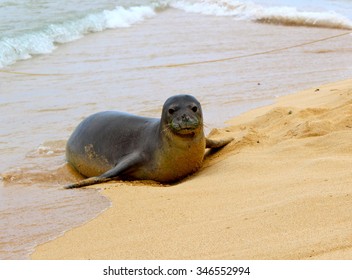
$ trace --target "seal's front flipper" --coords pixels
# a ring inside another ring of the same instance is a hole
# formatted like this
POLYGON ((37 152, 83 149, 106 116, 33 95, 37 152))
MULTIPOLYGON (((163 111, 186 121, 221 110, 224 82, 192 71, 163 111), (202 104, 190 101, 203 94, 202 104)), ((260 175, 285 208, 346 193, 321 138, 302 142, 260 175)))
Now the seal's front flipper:
POLYGON ((109 170, 103 174, 98 177, 100 178, 114 178, 126 173, 132 169, 137 167, 143 160, 142 154, 138 152, 134 152, 125 156, 121 161, 119 161, 115 167, 109 170))
POLYGON ((230 142, 234 140, 234 138, 230 137, 222 139, 220 139, 218 140, 206 138, 206 148, 210 148, 211 149, 216 148, 220 148, 230 143, 230 142))
POLYGON ((83 187, 87 186, 101 183, 106 182, 112 180, 111 178, 110 178, 92 177, 91 178, 85 179, 76 183, 71 184, 64 187, 66 189, 80 188, 83 187))
POLYGON ((92 177, 81 181, 77 183, 71 184, 64 187, 66 189, 79 188, 87 186, 106 182, 110 181, 119 176, 130 170, 132 168, 138 165, 142 160, 141 154, 136 152, 129 155, 128 155, 122 160, 113 168, 109 170, 103 174, 97 177, 92 177))

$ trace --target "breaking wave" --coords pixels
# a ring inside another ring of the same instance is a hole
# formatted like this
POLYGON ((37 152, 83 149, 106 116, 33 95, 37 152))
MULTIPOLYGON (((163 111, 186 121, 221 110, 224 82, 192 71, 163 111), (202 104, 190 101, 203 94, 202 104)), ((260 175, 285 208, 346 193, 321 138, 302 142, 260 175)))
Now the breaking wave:
POLYGON ((250 1, 218 0, 188 1, 182 0, 180 1, 176 1, 169 5, 173 7, 188 12, 219 16, 231 16, 239 20, 249 20, 259 22, 276 24, 289 25, 305 26, 322 27, 344 29, 352 29, 352 20, 334 11, 316 12, 306 11, 302 11, 295 7, 277 6, 265 7, 250 1))
POLYGON ((138 6, 129 8, 117 7, 113 10, 105 10, 102 12, 88 15, 80 19, 68 21, 63 23, 51 24, 40 30, 34 31, 13 37, 8 37, 0 38, 0 68, 14 63, 18 60, 28 59, 33 55, 50 53, 55 49, 57 44, 65 43, 76 40, 82 37, 86 34, 94 32, 99 32, 108 29, 121 28, 125 28, 142 21, 155 15, 155 8, 148 6, 138 6))

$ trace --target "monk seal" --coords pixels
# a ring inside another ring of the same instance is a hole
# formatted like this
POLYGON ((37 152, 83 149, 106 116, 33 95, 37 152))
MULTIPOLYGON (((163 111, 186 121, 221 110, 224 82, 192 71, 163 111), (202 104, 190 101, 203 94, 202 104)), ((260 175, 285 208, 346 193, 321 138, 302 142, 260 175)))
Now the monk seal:
POLYGON ((196 171, 201 167, 206 148, 219 148, 229 143, 232 138, 215 141, 206 138, 203 129, 203 118, 201 105, 196 98, 190 95, 176 95, 167 99, 163 106, 161 118, 148 118, 115 111, 99 112, 88 117, 81 122, 71 135, 66 146, 66 159, 79 173, 89 178, 67 186, 64 188, 76 188, 108 181, 114 178, 138 180, 152 180, 164 183, 175 182, 196 171))

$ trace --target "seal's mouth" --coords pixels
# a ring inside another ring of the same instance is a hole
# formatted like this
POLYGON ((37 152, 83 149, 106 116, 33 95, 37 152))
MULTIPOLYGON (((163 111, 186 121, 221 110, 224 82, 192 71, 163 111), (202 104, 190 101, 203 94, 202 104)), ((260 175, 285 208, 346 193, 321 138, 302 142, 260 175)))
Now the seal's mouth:
POLYGON ((171 127, 173 132, 178 135, 182 137, 187 137, 187 138, 195 136, 199 128, 199 122, 191 122, 193 123, 187 122, 183 122, 179 123, 172 123, 171 127))
POLYGON ((177 135, 178 134, 182 136, 194 136, 196 132, 194 128, 183 128, 185 129, 181 129, 177 131, 177 135))
POLYGON ((175 132, 176 135, 183 138, 192 138, 196 135, 196 131, 193 129, 184 129, 180 130, 177 130, 179 131, 175 132))

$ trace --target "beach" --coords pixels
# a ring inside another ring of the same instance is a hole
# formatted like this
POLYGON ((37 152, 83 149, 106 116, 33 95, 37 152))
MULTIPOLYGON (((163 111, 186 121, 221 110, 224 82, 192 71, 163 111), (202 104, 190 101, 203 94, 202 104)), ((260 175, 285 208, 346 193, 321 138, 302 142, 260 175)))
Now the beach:
MULTIPOLYGON (((334 193, 348 187, 348 183, 337 186, 341 176, 337 169, 336 175, 325 172, 327 161, 331 157, 335 167, 348 165, 348 160, 337 147, 333 154, 334 143, 311 143, 307 140, 326 139, 332 129, 349 130, 331 114, 323 122, 324 110, 296 112, 309 107, 333 106, 320 85, 351 79, 351 54, 352 6, 346 1, 317 1, 311 2, 283 1, 182 0, 82 1, 78 4, 71 1, 48 0, 45 5, 19 0, 6 2, 0 12, 2 23, 0 27, 0 157, 0 260, 28 259, 36 247, 64 235, 63 240, 82 226, 89 226, 114 213, 111 226, 120 236, 106 246, 122 246, 124 250, 115 250, 111 257, 122 258, 223 258, 242 257, 246 248, 254 254, 254 246, 267 246, 269 251, 274 232, 291 237, 286 220, 300 228, 294 217, 307 209, 294 206, 299 192, 303 203, 320 204, 312 192, 326 194, 330 185, 333 197, 322 210, 332 213, 329 204, 341 197, 334 193), (65 156, 66 142, 77 125, 86 117, 100 111, 114 110, 159 119, 165 99, 178 94, 194 95, 202 106, 205 133, 234 136, 235 142, 207 158, 201 171, 173 186, 154 185, 149 182, 118 182, 104 187, 64 190, 63 186, 83 179, 67 162, 65 156), (296 212, 291 218, 275 215, 274 205, 285 207, 283 196, 296 212), (312 88, 282 106, 278 98, 312 88), (248 234, 256 234, 263 242, 249 246, 246 240, 248 234), (328 181, 319 181, 317 173, 321 168, 328 181), (186 234, 191 236, 189 240, 168 242, 186 234), (224 244, 220 246, 213 238, 223 235, 224 244), (157 226, 164 233, 154 235, 153 229, 157 226), (305 175, 300 174, 310 167, 312 172, 305 175), (127 242, 136 247, 134 251, 128 249, 127 242), (149 243, 145 250, 137 246, 149 243), (280 115, 288 124, 282 125, 280 115), (303 143, 300 149, 293 144, 303 143), (244 250, 233 250, 235 245, 244 250), (267 111, 277 107, 277 111, 267 111)), ((69 255, 69 248, 60 258, 107 258, 91 248, 92 253, 69 255)), ((91 235, 92 245, 103 245, 104 238, 98 240, 90 231, 82 230, 91 235)), ((259 254, 252 257, 288 257, 276 251, 271 254, 259 254)), ((47 250, 51 253, 43 258, 55 258, 54 250, 47 250)), ((343 93, 346 86, 337 86, 337 93, 343 93)), ((340 142, 342 149, 347 152, 348 144, 340 142)), ((302 242, 310 243, 304 233, 302 242)), ((40 247, 32 257, 39 256, 40 247)))
POLYGON ((212 137, 234 136, 235 140, 225 148, 208 156, 201 170, 178 184, 170 186, 139 182, 115 182, 92 187, 102 189, 102 193, 111 201, 112 207, 88 223, 65 233, 62 237, 37 247, 31 259, 323 259, 352 259, 351 221, 352 185, 352 144, 352 79, 313 88, 280 98, 272 105, 255 109, 230 120, 225 128, 214 131, 212 137))

